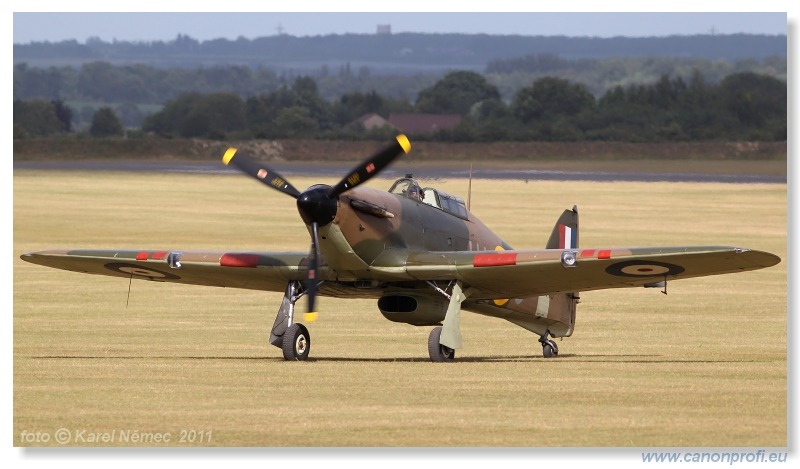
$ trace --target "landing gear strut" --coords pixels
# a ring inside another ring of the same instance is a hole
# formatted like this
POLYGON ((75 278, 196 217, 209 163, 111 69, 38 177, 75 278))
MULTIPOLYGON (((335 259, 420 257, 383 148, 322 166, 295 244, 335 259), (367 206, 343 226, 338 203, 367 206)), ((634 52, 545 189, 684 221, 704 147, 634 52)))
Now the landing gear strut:
POLYGON ((550 334, 548 329, 538 340, 542 345, 543 353, 543 358, 552 358, 558 356, 558 347, 556 343, 552 340, 547 338, 549 334, 550 334))
POLYGON ((283 299, 271 331, 269 340, 272 345, 282 349, 285 360, 295 360, 302 361, 307 359, 309 355, 311 342, 309 333, 306 327, 299 323, 294 323, 293 316, 295 304, 298 299, 303 296, 302 285, 298 280, 289 282, 283 299))

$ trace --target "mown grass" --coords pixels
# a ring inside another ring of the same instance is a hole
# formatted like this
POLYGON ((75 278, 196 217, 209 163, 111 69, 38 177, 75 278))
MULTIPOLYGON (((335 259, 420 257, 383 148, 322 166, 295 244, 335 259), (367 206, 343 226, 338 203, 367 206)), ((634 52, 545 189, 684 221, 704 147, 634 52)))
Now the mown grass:
MULTIPOLYGON (((669 283, 669 295, 642 289, 583 293, 574 336, 560 342, 561 357, 545 361, 535 336, 505 321, 473 315, 461 315, 465 346, 452 366, 428 363, 426 345, 429 329, 390 323, 380 316, 373 301, 320 299, 320 320, 312 325, 312 361, 288 364, 266 340, 281 294, 134 281, 127 309, 128 281, 48 269, 18 260, 22 252, 59 247, 306 250, 309 242, 292 200, 239 176, 224 176, 15 171, 14 178, 14 445, 21 445, 21 431, 55 432, 59 428, 97 432, 136 430, 148 432, 212 431, 211 446, 519 446, 523 447, 786 446, 787 440, 786 185, 473 181, 472 211, 516 248, 542 247, 562 209, 579 204, 582 246, 623 246, 729 244, 774 252, 785 260, 776 267, 759 271, 669 283)), ((467 180, 436 182, 446 192, 466 196, 467 180)), ((335 181, 297 178, 296 187, 335 181)), ((390 181, 376 180, 370 185, 387 188, 390 181)))

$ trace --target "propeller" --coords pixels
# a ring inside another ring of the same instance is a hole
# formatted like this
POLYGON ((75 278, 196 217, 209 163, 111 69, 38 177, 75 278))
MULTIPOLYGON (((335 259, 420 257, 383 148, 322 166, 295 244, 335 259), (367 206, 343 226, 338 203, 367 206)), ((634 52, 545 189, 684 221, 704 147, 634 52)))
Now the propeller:
POLYGON ((300 192, 276 171, 261 163, 257 162, 242 154, 237 155, 238 149, 231 147, 224 154, 222 160, 226 166, 232 163, 243 172, 258 180, 267 186, 286 194, 296 199, 300 196, 300 192))
POLYGON ((320 184, 312 186, 301 193, 276 171, 271 168, 244 155, 235 148, 229 148, 221 159, 226 166, 232 164, 245 173, 258 180, 269 187, 296 199, 297 207, 302 219, 311 229, 311 244, 308 260, 308 272, 305 288, 308 299, 308 309, 304 317, 305 321, 312 322, 316 320, 318 314, 315 308, 315 301, 319 283, 318 275, 320 254, 318 233, 319 227, 328 225, 335 218, 338 207, 338 197, 343 193, 364 183, 379 173, 394 161, 397 157, 410 151, 411 145, 407 137, 401 134, 391 143, 356 166, 341 180, 333 187, 320 184))
POLYGON ((344 178, 335 186, 330 189, 328 193, 328 198, 336 198, 342 193, 355 187, 365 182, 380 172, 398 157, 403 154, 407 154, 410 150, 411 146, 410 142, 406 136, 402 134, 396 137, 396 141, 386 147, 382 150, 373 155, 351 170, 350 175, 344 178))

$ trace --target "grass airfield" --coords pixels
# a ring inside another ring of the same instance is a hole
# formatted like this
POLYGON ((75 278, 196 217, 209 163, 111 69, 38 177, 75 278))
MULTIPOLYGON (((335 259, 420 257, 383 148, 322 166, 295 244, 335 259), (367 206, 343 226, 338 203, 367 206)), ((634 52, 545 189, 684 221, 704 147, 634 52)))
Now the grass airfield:
MULTIPOLYGON (((22 432, 54 433, 63 427, 72 433, 71 446, 126 446, 122 443, 73 441, 80 430, 86 434, 132 431, 173 435, 167 446, 658 447, 782 447, 787 445, 787 185, 472 181, 472 212, 516 248, 542 248, 561 210, 579 205, 582 247, 726 244, 770 251, 782 257, 782 264, 760 271, 670 282, 667 297, 655 289, 627 289, 583 293, 574 336, 559 342, 561 357, 545 360, 535 335, 504 321, 465 313, 461 316, 465 348, 457 352, 457 364, 429 364, 426 347, 429 329, 387 322, 371 301, 318 298, 320 319, 311 325, 311 359, 304 363, 289 363, 266 341, 282 294, 133 281, 127 308, 128 281, 116 278, 82 275, 29 264, 18 259, 23 252, 53 248, 118 248, 254 250, 308 250, 309 238, 292 200, 241 176, 14 171, 14 446, 59 446, 55 441, 21 441, 22 432), (204 432, 203 441, 178 441, 182 432, 204 432)), ((447 180, 428 183, 466 199, 467 180, 447 180)), ((290 179, 299 188, 331 180, 290 179)), ((391 181, 379 178, 368 185, 386 189, 391 181)))

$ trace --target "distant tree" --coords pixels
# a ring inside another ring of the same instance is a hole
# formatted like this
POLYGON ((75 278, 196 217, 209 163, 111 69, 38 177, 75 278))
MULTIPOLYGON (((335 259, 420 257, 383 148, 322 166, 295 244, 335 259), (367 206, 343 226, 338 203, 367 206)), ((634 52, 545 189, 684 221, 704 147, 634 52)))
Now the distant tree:
POLYGON ((295 79, 290 87, 285 86, 275 91, 248 98, 245 104, 245 115, 249 131, 258 138, 275 138, 290 135, 294 137, 314 137, 313 133, 319 131, 327 131, 333 128, 335 119, 332 105, 319 96, 316 80, 306 76, 302 76, 295 79), (291 129, 292 121, 297 125, 297 129, 291 129), (301 114, 300 109, 306 110, 301 114))
POLYGON ((245 104, 245 116, 248 128, 252 134, 259 138, 273 138, 276 136, 275 125, 275 120, 283 109, 295 107, 301 107, 299 95, 287 87, 283 87, 274 92, 248 98, 245 104))
POLYGON ((284 138, 307 137, 312 136, 318 129, 318 124, 313 118, 307 108, 296 106, 281 110, 275 120, 274 125, 276 134, 284 138))
POLYGON ((292 91, 296 93, 301 100, 312 100, 318 98, 319 96, 317 84, 313 78, 306 76, 301 76, 296 79, 291 87, 292 91))
POLYGON ((46 68, 30 67, 24 63, 14 65, 14 80, 13 91, 14 99, 30 99, 34 98, 49 99, 57 99, 64 97, 76 95, 75 85, 77 73, 72 67, 52 67, 46 68))
POLYGON ((245 116, 245 104, 238 95, 231 93, 216 93, 205 95, 197 93, 186 93, 167 103, 161 112, 146 117, 142 125, 142 130, 167 136, 198 137, 203 138, 224 139, 228 133, 245 130, 247 122, 245 116))
POLYGON ((574 68, 577 62, 564 59, 554 54, 533 54, 522 57, 503 59, 494 59, 489 62, 486 69, 486 73, 499 73, 508 74, 516 72, 543 73, 551 73, 558 70, 574 68))
POLYGON ((369 113, 374 113, 379 114, 383 111, 384 105, 384 99, 374 91, 365 94, 360 92, 346 93, 333 103, 332 109, 336 122, 341 125, 345 125, 362 116, 369 113))
POLYGON ((470 140, 479 141, 514 140, 523 138, 524 130, 519 120, 515 118, 509 107, 502 101, 498 99, 496 100, 488 100, 482 101, 474 106, 470 114, 471 118, 474 122, 471 135, 466 134, 465 131, 469 124, 469 119, 463 119, 460 130, 462 138, 469 136, 470 140))
POLYGON ((59 118, 54 103, 46 100, 35 99, 28 101, 16 100, 13 104, 13 112, 14 138, 40 137, 52 135, 66 132, 64 122, 59 118))
POLYGON ((238 95, 231 93, 216 93, 202 96, 191 109, 186 117, 186 121, 180 131, 181 135, 185 137, 203 137, 217 139, 224 139, 229 132, 245 130, 246 125, 244 103, 238 95))
POLYGON ((152 97, 148 88, 154 84, 147 83, 141 76, 136 73, 137 68, 132 66, 124 67, 116 67, 106 62, 94 62, 82 65, 77 81, 77 90, 82 96, 97 100, 110 101, 145 102, 152 97))
POLYGON ((467 115, 475 104, 484 100, 497 100, 501 98, 498 89, 487 82, 486 78, 477 73, 469 71, 459 71, 450 73, 430 87, 420 91, 415 105, 419 111, 429 113, 440 113, 447 114, 451 113, 467 115))
POLYGON ((58 100, 52 100, 51 103, 53 106, 55 114, 61 124, 61 130, 65 132, 70 132, 72 129, 72 124, 73 114, 72 109, 65 105, 64 101, 58 100))
POLYGON ((198 93, 185 93, 166 103, 161 111, 146 117, 142 125, 142 130, 165 136, 174 136, 180 134, 181 129, 185 127, 185 123, 191 111, 197 104, 202 99, 202 95, 198 93))
POLYGON ((291 89, 297 96, 297 105, 308 109, 310 117, 315 121, 317 126, 322 129, 327 129, 331 127, 333 120, 333 116, 331 104, 321 98, 318 91, 317 83, 311 77, 303 76, 297 78, 294 82, 291 89))
POLYGON ((550 119, 561 116, 574 116, 582 112, 592 110, 596 103, 594 97, 583 84, 575 84, 563 79, 550 77, 546 77, 537 80, 530 86, 521 89, 514 98, 512 105, 513 113, 524 123, 542 119, 550 119))
POLYGON ((786 83, 774 78, 747 72, 749 73, 739 73, 728 76, 719 84, 719 91, 723 106, 727 109, 743 124, 749 126, 759 126, 770 120, 778 118, 782 119, 786 117, 787 107, 787 88, 786 83))
POLYGON ((108 107, 101 107, 94 114, 89 132, 92 137, 100 138, 105 137, 121 136, 124 135, 124 129, 119 119, 112 109, 108 107))

